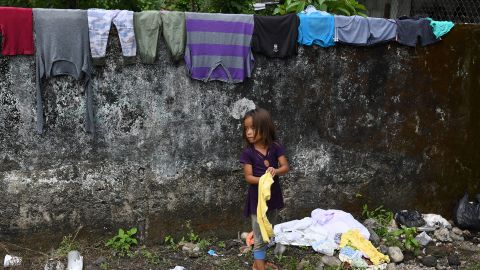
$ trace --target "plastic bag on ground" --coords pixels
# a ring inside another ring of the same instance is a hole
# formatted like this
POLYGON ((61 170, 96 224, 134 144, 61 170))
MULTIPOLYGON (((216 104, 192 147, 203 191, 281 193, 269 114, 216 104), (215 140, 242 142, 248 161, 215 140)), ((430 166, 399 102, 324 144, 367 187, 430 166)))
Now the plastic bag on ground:
POLYGON ((477 196, 477 201, 471 202, 470 203, 468 193, 464 193, 466 194, 461 198, 457 204, 454 209, 454 220, 458 227, 464 229, 480 230, 480 204, 479 200, 480 200, 478 193, 477 196))
POLYGON ((400 225, 404 225, 408 227, 420 227, 424 225, 426 223, 422 216, 418 211, 414 210, 402 210, 396 213, 395 214, 395 221, 400 225))

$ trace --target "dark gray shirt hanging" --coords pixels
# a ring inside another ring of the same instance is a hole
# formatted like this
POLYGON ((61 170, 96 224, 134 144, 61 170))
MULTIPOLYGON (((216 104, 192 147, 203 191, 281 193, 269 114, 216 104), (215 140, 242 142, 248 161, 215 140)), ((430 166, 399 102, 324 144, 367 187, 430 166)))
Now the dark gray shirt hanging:
POLYGON ((47 79, 54 76, 61 75, 69 75, 78 80, 83 78, 85 83, 86 103, 86 128, 88 132, 94 133, 93 108, 93 103, 91 77, 92 70, 89 49, 89 35, 87 11, 83 10, 47 9, 33 9, 36 53, 36 77, 37 123, 36 128, 39 133, 43 133, 44 123, 42 93, 43 88, 42 83, 43 78, 47 79))

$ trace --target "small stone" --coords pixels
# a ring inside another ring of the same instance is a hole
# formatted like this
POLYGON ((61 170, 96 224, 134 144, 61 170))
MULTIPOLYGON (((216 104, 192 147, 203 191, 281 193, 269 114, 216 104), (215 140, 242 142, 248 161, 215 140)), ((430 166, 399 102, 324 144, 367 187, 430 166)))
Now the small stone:
POLYGON ((189 257, 191 258, 195 258, 200 257, 200 247, 197 245, 193 243, 187 242, 188 243, 183 243, 182 250, 183 251, 188 254, 189 257))
POLYGON ((389 247, 388 250, 388 254, 390 258, 393 262, 398 263, 404 260, 404 256, 400 248, 398 247, 389 247))
POLYGON ((332 256, 323 256, 321 260, 322 263, 328 266, 333 267, 339 266, 341 265, 341 261, 336 257, 332 256))
POLYGON ((383 254, 387 254, 388 252, 388 247, 384 245, 380 245, 378 248, 379 251, 383 254))
POLYGON ((366 219, 363 223, 363 225, 368 229, 373 229, 371 230, 377 229, 380 225, 378 221, 372 218, 370 218, 366 219))
POLYGON ((450 233, 448 229, 446 228, 442 228, 437 230, 434 232, 434 237, 440 241, 445 242, 450 242, 453 240, 450 237, 450 233))
POLYGON ((248 233, 249 232, 242 232, 240 237, 241 237, 242 240, 246 240, 248 233))
POLYGON ((463 231, 457 227, 453 227, 451 232, 457 235, 461 236, 463 235, 463 231))
POLYGON ((430 267, 435 267, 437 265, 437 261, 436 257, 432 256, 427 256, 421 259, 421 263, 425 266, 430 267))
POLYGON ((378 246, 380 242, 380 238, 374 230, 367 227, 368 230, 370 234, 370 238, 369 239, 374 246, 378 246))
POLYGON ((386 268, 386 270, 396 270, 396 264, 394 263, 389 263, 386 268))
POLYGON ((452 254, 447 257, 448 261, 448 264, 451 266, 457 266, 461 264, 460 261, 459 256, 454 254, 452 254))
POLYGON ((296 270, 302 270, 311 263, 307 260, 302 259, 298 264, 296 268, 296 270))
POLYGON ((464 236, 471 236, 471 232, 468 230, 463 230, 462 232, 464 236))
POLYGON ((450 231, 450 238, 454 241, 463 241, 465 240, 463 236, 457 234, 452 231, 451 233, 450 231))

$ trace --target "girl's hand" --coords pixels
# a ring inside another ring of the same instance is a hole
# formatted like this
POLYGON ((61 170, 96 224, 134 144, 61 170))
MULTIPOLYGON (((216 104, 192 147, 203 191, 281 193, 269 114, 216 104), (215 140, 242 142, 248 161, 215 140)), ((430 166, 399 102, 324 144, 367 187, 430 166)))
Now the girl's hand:
POLYGON ((276 169, 272 167, 268 167, 266 171, 270 173, 272 177, 274 177, 276 173, 276 169))

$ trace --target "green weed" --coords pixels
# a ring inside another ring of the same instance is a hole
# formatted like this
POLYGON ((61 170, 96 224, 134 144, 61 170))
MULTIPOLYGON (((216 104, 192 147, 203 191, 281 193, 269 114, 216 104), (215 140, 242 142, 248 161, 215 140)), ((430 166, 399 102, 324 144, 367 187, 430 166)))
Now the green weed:
POLYGON ((153 252, 152 252, 148 250, 143 247, 144 248, 141 252, 141 255, 146 259, 148 263, 155 265, 156 265, 160 264, 162 260, 161 260, 160 256, 159 256, 153 252))
POLYGON ((394 215, 392 211, 385 209, 382 204, 373 210, 369 210, 367 204, 363 205, 362 215, 368 218, 374 219, 380 223, 380 225, 384 226, 388 226, 393 219, 394 215))
POLYGON ((55 251, 55 255, 58 257, 63 257, 67 256, 68 252, 73 250, 77 250, 79 249, 79 245, 76 241, 75 243, 75 237, 70 234, 68 235, 63 237, 63 238, 59 246, 55 251))
POLYGON ((387 233, 385 237, 387 246, 396 246, 400 247, 404 252, 405 250, 415 253, 413 254, 418 254, 420 248, 420 244, 418 242, 415 238, 416 232, 416 228, 412 227, 401 226, 401 228, 387 233))
POLYGON ((137 228, 134 227, 129 230, 125 232, 123 229, 119 229, 118 234, 113 237, 106 242, 105 246, 109 247, 116 251, 118 255, 122 257, 126 256, 133 257, 134 254, 131 252, 130 248, 133 246, 138 244, 138 240, 134 236, 137 232, 137 228))
MULTIPOLYGON (((204 250, 209 247, 212 243, 207 239, 205 239, 201 238, 199 234, 198 234, 192 229, 190 221, 187 221, 186 226, 187 232, 186 239, 190 242, 198 244, 199 248, 203 250, 204 250)), ((183 241, 185 240, 185 236, 182 240, 183 241)))
POLYGON ((103 270, 107 270, 108 268, 109 267, 107 262, 103 262, 100 264, 100 268, 103 270))

